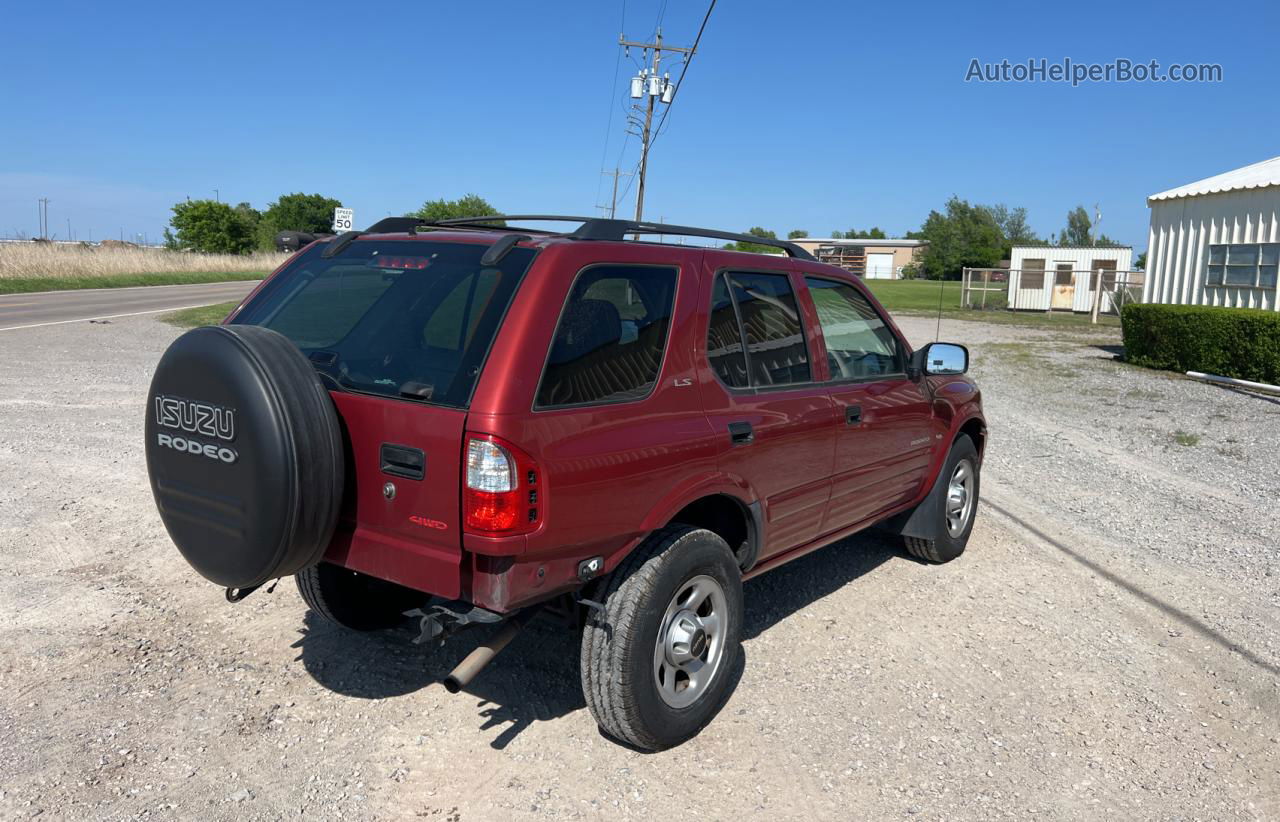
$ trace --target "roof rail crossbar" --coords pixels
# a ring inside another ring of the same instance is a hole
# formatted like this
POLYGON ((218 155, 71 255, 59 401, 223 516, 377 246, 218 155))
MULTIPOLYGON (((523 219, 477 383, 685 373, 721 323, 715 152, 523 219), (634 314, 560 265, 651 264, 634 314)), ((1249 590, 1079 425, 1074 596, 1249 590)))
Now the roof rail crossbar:
POLYGON ((769 246, 782 250, 791 257, 808 260, 816 259, 807 251, 791 241, 712 229, 620 219, 612 219, 559 215, 484 215, 432 221, 413 217, 389 217, 377 222, 361 233, 387 233, 412 232, 421 227, 483 228, 490 230, 555 234, 559 232, 521 227, 487 225, 496 221, 531 222, 566 222, 579 224, 577 229, 562 235, 570 239, 622 241, 629 235, 663 235, 697 237, 769 246))
POLYGON ((794 258, 813 260, 813 255, 798 245, 789 241, 746 234, 670 224, 625 220, 593 219, 582 225, 579 230, 568 235, 577 239, 610 240, 623 240, 627 234, 670 235, 709 238, 771 246, 781 249, 794 258))
MULTIPOLYGON (((490 226, 486 224, 496 221, 513 219, 581 222, 590 218, 543 216, 520 216, 492 215, 476 217, 452 218, 441 220, 431 220, 419 217, 387 217, 371 225, 361 233, 415 233, 418 228, 434 228, 455 227, 459 228, 480 227, 486 230, 504 230, 512 227, 490 226)), ((546 234, 559 233, 548 230, 523 228, 518 231, 546 234)))
POLYGON ((584 223, 590 222, 596 218, 577 216, 553 215, 486 215, 473 217, 453 218, 437 221, 433 224, 442 225, 460 225, 479 224, 497 221, 567 222, 584 223))
POLYGON ((417 227, 427 225, 429 221, 416 217, 387 217, 382 219, 365 229, 363 233, 399 233, 404 232, 413 233, 417 227))

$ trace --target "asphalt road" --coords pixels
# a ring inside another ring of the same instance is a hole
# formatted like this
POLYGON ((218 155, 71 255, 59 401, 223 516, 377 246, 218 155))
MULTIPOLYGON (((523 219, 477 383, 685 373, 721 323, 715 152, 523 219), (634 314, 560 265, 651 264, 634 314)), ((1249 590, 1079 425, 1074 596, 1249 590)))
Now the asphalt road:
POLYGON ((257 285, 257 281, 236 281, 232 282, 186 285, 74 290, 6 295, 0 295, 0 332, 18 329, 161 312, 240 299, 257 285))

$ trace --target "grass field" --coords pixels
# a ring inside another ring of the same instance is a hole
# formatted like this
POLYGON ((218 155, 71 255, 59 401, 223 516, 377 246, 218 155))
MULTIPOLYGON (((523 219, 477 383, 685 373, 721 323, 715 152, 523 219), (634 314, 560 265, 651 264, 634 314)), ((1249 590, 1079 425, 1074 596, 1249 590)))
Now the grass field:
POLYGON ((260 278, 287 259, 287 254, 262 252, 246 255, 210 255, 131 247, 57 246, 43 243, 11 244, 0 244, 0 294, 54 290, 201 283, 260 278))
MULTIPOLYGON (((1070 312, 1011 311, 1002 309, 988 310, 965 309, 960 303, 960 281, 900 280, 864 280, 867 286, 891 313, 937 315, 940 304, 943 316, 949 319, 958 319, 1041 328, 1062 327, 1079 328, 1092 326, 1090 315, 1070 312)), ((1120 328, 1118 317, 1104 315, 1099 318, 1097 328, 1120 328)))
POLYGON ((181 328, 192 328, 220 323, 226 316, 238 303, 234 301, 207 306, 184 309, 163 315, 159 318, 165 322, 181 328))

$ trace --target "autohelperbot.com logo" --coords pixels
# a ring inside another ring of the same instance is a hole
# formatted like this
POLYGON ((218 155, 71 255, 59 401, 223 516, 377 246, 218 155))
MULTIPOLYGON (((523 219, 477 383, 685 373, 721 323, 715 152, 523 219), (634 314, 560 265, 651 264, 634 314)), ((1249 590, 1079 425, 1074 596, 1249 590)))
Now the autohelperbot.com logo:
POLYGON ((1002 60, 984 63, 975 57, 968 62, 964 77, 965 82, 992 83, 1069 83, 1073 88, 1088 83, 1168 82, 1173 83, 1216 83, 1224 81, 1222 64, 1212 63, 1172 63, 1163 66, 1158 60, 1139 60, 1119 58, 1103 63, 1073 61, 1070 57, 1055 61, 1044 58, 1032 58, 1021 61, 1002 60))

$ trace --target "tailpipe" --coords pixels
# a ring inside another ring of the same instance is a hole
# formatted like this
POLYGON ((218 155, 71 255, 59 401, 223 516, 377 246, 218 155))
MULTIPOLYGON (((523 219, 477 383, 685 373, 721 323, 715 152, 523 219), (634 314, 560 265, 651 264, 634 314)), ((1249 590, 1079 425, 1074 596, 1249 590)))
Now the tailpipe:
POLYGON ((482 669, 488 665, 512 640, 540 609, 536 607, 524 609, 508 620, 499 632, 468 654, 448 675, 444 680, 444 686, 449 693, 455 694, 468 685, 482 669))

